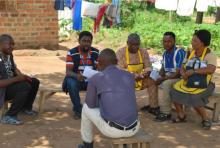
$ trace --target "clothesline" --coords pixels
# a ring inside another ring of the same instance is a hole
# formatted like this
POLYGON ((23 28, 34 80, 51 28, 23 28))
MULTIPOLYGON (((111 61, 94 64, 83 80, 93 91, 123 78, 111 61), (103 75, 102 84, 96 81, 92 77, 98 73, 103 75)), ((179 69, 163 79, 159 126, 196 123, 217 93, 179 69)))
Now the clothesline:
POLYGON ((166 0, 156 0, 155 2, 155 6, 157 9, 161 9, 169 11, 176 11, 177 14, 181 16, 189 16, 193 14, 194 9, 195 7, 198 12, 205 12, 207 11, 209 6, 216 7, 220 7, 220 0, 169 0, 169 2, 168 4, 166 0))

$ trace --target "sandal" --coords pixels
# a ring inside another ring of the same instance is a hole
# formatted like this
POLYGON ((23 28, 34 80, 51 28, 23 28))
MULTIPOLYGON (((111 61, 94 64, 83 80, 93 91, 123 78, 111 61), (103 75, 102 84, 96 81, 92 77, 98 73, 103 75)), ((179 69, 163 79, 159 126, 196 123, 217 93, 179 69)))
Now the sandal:
POLYGON ((186 117, 186 115, 183 116, 185 117, 178 117, 180 116, 176 117, 178 118, 172 119, 172 123, 183 123, 187 122, 186 117))
POLYGON ((159 122, 161 122, 166 121, 171 119, 171 114, 159 113, 156 117, 154 121, 159 122))
POLYGON ((209 120, 202 120, 202 128, 206 130, 209 130, 211 128, 212 124, 213 123, 209 120))

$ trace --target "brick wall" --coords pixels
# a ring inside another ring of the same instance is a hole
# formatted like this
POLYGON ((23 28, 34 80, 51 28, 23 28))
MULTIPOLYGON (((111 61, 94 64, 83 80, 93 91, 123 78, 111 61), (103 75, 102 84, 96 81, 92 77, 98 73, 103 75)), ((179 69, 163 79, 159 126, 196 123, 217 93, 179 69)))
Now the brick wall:
POLYGON ((58 44, 58 16, 57 12, 54 8, 54 0, 0 0, 0 34, 6 33, 12 35, 15 41, 17 49, 22 48, 38 48, 43 47, 51 49, 57 48, 58 44))

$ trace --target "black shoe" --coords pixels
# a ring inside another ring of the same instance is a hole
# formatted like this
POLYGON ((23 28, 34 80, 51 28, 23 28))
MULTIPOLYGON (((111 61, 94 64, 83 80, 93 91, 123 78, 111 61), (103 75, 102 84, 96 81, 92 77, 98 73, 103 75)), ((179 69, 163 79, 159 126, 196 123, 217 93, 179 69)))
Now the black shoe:
POLYGON ((206 130, 209 130, 211 128, 212 124, 213 123, 209 120, 203 120, 202 123, 202 128, 206 130))
POLYGON ((145 106, 143 106, 143 107, 139 109, 142 111, 147 111, 151 108, 150 107, 149 105, 145 106))
POLYGON ((83 144, 81 144, 77 145, 77 148, 93 148, 93 142, 91 143, 83 142, 83 144))
POLYGON ((160 113, 160 108, 159 107, 153 108, 150 107, 148 111, 150 113, 156 116, 160 113))
POLYGON ((84 145, 83 144, 79 144, 78 143, 77 148, 84 148, 84 145))
POLYGON ((75 112, 73 116, 74 119, 77 120, 81 119, 81 113, 77 112, 75 112))
POLYGON ((171 119, 171 114, 159 113, 156 117, 154 121, 159 122, 161 122, 166 121, 171 119))

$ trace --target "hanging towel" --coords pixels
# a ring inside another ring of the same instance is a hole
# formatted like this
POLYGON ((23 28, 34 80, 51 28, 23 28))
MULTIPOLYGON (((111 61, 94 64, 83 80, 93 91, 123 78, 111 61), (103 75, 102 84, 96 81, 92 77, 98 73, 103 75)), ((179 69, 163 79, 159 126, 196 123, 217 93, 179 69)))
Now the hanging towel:
POLYGON ((116 16, 113 22, 117 24, 120 24, 121 23, 120 12, 120 8, 121 0, 112 0, 112 4, 116 6, 117 7, 116 16))
POLYGON ((155 2, 155 6, 157 9, 161 9, 169 11, 175 11, 177 8, 178 0, 169 0, 169 2, 168 2, 165 0, 156 0, 155 2))
POLYGON ((208 10, 209 2, 211 0, 197 0, 196 5, 196 10, 199 12, 206 12, 208 10))
POLYGON ((72 1, 70 0, 66 0, 65 3, 66 7, 70 8, 71 10, 72 6, 72 1))
POLYGON ((99 10, 99 8, 101 5, 102 4, 95 3, 84 1, 82 1, 81 16, 84 17, 89 17, 96 18, 99 10))
POLYGON ((82 0, 75 0, 74 4, 73 15, 73 30, 77 30, 78 31, 82 30, 82 21, 81 12, 82 0))
POLYGON ((177 14, 181 16, 189 16, 193 14, 193 12, 195 5, 196 0, 179 0, 177 8, 177 14))
POLYGON ((55 0, 55 2, 54 6, 55 10, 64 10, 64 0, 55 0))
POLYGON ((100 23, 107 8, 107 5, 101 5, 99 10, 97 16, 94 21, 94 33, 96 33, 99 29, 100 23))

